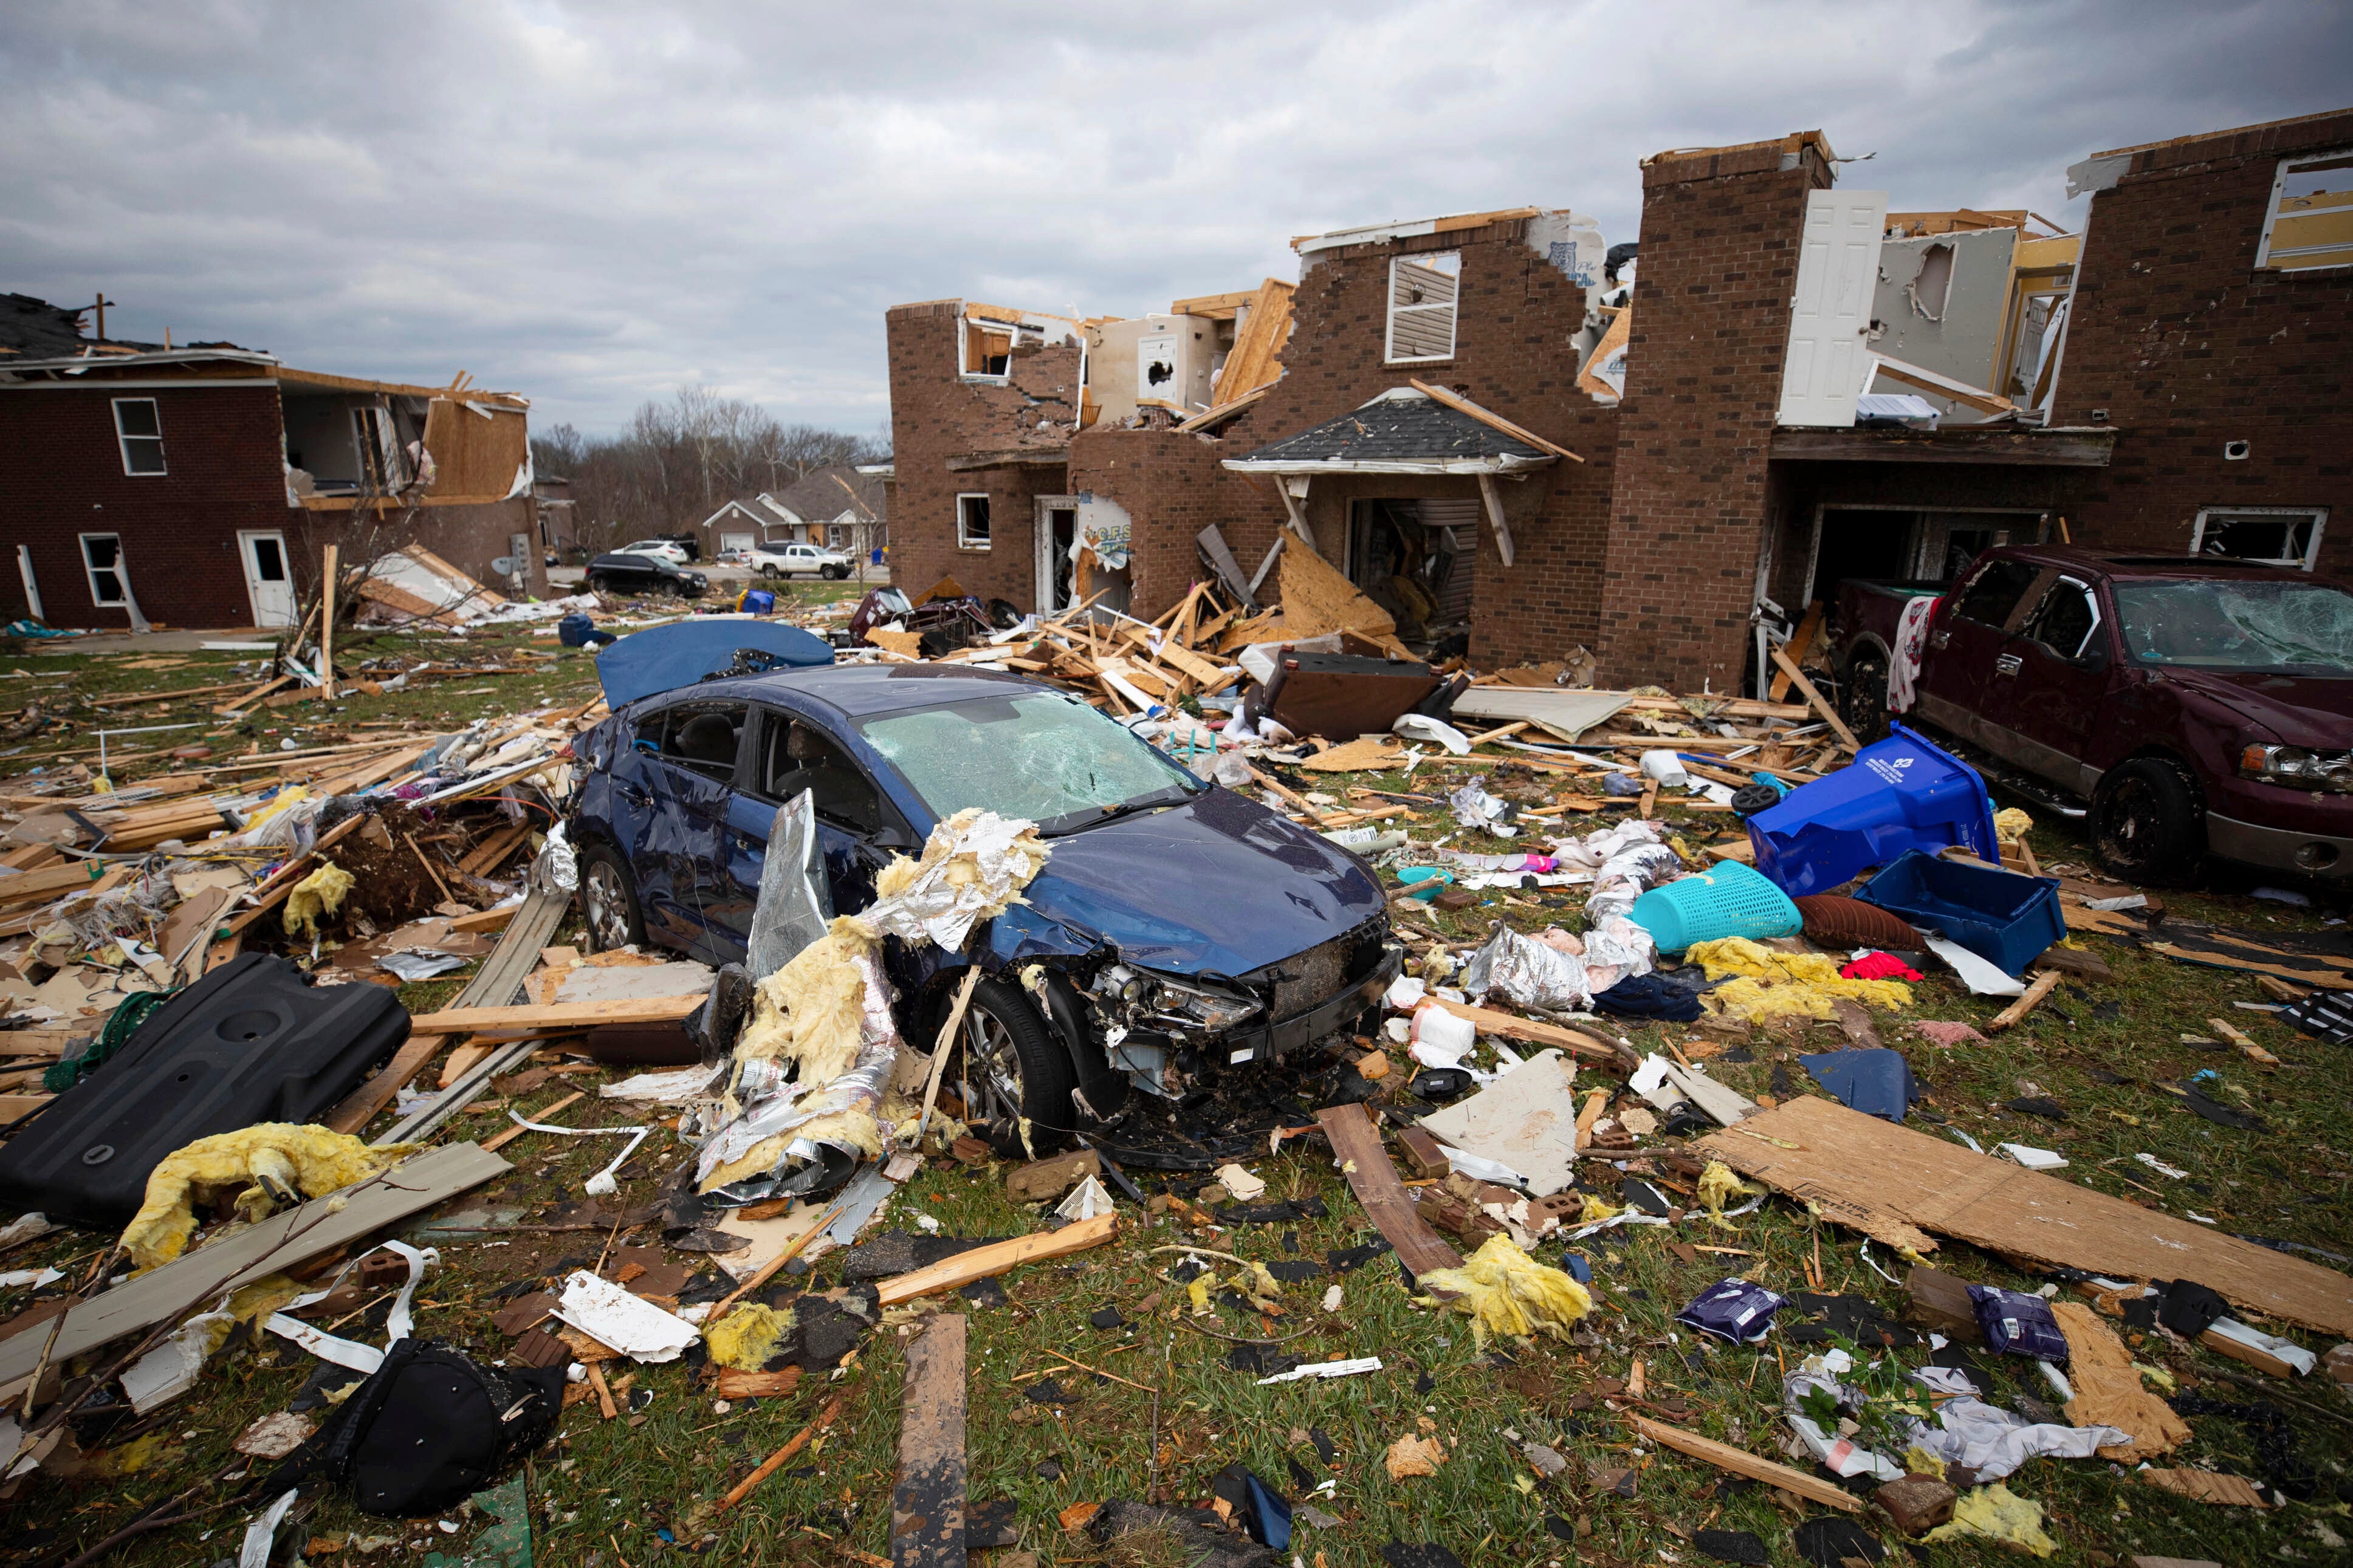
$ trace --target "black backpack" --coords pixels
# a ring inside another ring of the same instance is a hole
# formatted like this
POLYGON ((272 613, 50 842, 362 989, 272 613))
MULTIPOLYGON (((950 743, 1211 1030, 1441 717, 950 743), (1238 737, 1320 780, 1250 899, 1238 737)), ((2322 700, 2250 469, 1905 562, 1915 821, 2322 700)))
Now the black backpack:
POLYGON ((383 1363, 268 1482, 270 1492, 319 1477, 350 1489, 360 1510, 380 1517, 414 1518, 442 1512, 469 1498, 551 1436, 561 1415, 565 1370, 486 1366, 441 1342, 404 1339, 390 1346, 383 1363))

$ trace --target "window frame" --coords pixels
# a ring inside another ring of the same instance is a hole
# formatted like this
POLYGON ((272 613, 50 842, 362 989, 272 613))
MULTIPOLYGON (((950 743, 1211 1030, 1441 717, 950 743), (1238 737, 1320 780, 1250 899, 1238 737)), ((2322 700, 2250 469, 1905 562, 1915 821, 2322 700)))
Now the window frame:
POLYGON ((1003 384, 1009 384, 1014 353, 1020 345, 1024 329, 1022 323, 994 317, 960 314, 957 322, 958 376, 961 381, 1003 384), (987 356, 976 354, 975 334, 981 336, 1004 335, 1008 339, 1004 371, 989 371, 987 356))
POLYGON ((2044 591, 2020 631, 2033 645, 2052 657, 2072 664, 2084 664, 2093 658, 2093 642, 2106 623, 2098 593, 2091 583, 2063 574, 2044 591), (2055 596, 2067 588, 2076 591, 2089 606, 2092 619, 2073 652, 2063 652, 2044 639, 2042 629, 2044 614, 2053 605, 2055 596))
POLYGON ((168 467, 161 428, 159 400, 153 397, 117 397, 111 399, 111 410, 117 437, 119 455, 126 478, 168 477, 168 467), (126 405, 142 404, 152 412, 154 426, 153 435, 129 432, 123 428, 122 411, 126 405), (151 469, 136 468, 132 464, 131 445, 132 441, 153 442, 157 467, 151 469))
POLYGON ((129 609, 130 596, 121 533, 113 531, 96 531, 79 533, 78 543, 94 607, 129 609), (90 541, 102 539, 113 540, 115 547, 114 563, 109 566, 99 566, 90 560, 89 547, 90 541), (102 571, 112 574, 118 584, 118 597, 109 600, 100 596, 96 575, 102 571))
MULTIPOLYGON (((2273 238, 2289 176, 2300 169, 2336 162, 2353 161, 2353 146, 2282 158, 2276 164, 2253 265, 2255 270, 2284 273, 2326 270, 2353 267, 2353 259, 2324 261, 2306 266, 2281 264, 2273 258, 2273 238)), ((2342 252, 2353 257, 2353 245, 2330 245, 2317 248, 2329 253, 2342 252)), ((2353 172, 2348 172, 2348 178, 2353 181, 2353 172)))
POLYGON ((759 736, 753 748, 741 792, 768 805, 782 807, 787 802, 773 792, 772 752, 794 725, 805 726, 817 733, 839 754, 842 767, 864 784, 870 794, 875 821, 870 826, 860 826, 811 802, 812 814, 818 822, 860 841, 871 841, 892 830, 913 837, 912 832, 885 785, 837 733, 796 710, 767 702, 754 703, 754 712, 760 721, 759 736))
POLYGON ((1455 359, 1459 345, 1460 307, 1463 268, 1461 249, 1435 252, 1415 252, 1391 256, 1388 276, 1384 363, 1388 364, 1423 364, 1445 363, 1455 359), (1428 304, 1400 306, 1398 302, 1398 270, 1400 266, 1411 265, 1436 271, 1430 262, 1451 257, 1454 263, 1455 295, 1446 302, 1447 319, 1446 351, 1437 354, 1401 354, 1398 352, 1397 331, 1399 310, 1431 311, 1437 307, 1428 304))
POLYGON ((699 779, 730 788, 738 787, 741 779, 745 751, 745 731, 757 710, 754 705, 741 699, 689 699, 660 710, 664 721, 658 750, 652 755, 659 762, 699 779), (736 747, 734 756, 726 765, 724 777, 706 770, 717 768, 722 764, 696 761, 670 752, 668 747, 685 723, 703 715, 732 711, 735 721, 736 747))
POLYGON ((976 552, 989 552, 993 546, 993 509, 989 491, 958 492, 955 497, 955 527, 958 550, 976 552), (981 521, 982 531, 976 542, 968 529, 966 501, 980 501, 983 514, 981 521))
POLYGON ((2208 558, 2203 547, 2209 522, 2268 517, 2309 519, 2312 524, 2311 534, 2301 560, 2216 555, 2211 558, 2253 564, 2289 566, 2310 574, 2316 567, 2330 509, 2325 506, 2201 506, 2194 521, 2189 554, 2201 559, 2208 558))
POLYGON ((2034 563, 2004 558, 1988 562, 1953 594, 1953 613, 1955 618, 1968 621, 1971 625, 2003 630, 2010 620, 2018 616, 2042 569, 2034 563), (1990 575, 2007 569, 2024 569, 2027 580, 2019 587, 2017 597, 2011 600, 2001 621, 1990 621, 1970 613, 1967 607, 1970 595, 1990 575))

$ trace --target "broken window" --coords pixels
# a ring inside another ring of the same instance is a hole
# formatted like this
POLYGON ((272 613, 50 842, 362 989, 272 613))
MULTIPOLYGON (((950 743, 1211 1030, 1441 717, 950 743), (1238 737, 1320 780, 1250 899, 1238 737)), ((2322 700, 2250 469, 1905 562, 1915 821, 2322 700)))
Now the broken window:
POLYGON ((1971 583, 1954 608, 1957 616, 1983 624, 1998 626, 2004 626, 2040 572, 2031 563, 2005 560, 1990 563, 1971 583))
POLYGON ((2204 509, 2200 512, 2194 528, 2191 553, 2311 570, 2316 561, 2327 512, 2323 509, 2204 509))
POLYGON ((874 784, 831 737, 803 720, 771 713, 767 722, 759 773, 759 794, 780 805, 807 791, 814 811, 821 818, 858 833, 871 833, 881 825, 881 815, 874 784))
POLYGON ((117 398, 111 402, 124 473, 130 476, 161 476, 166 472, 157 402, 152 398, 117 398))
POLYGON ((2113 590, 2125 645, 2133 657, 2147 663, 2327 675, 2353 675, 2353 596, 2329 585, 2290 581, 2160 580, 2117 583, 2113 590))
MULTIPOLYGON (((731 783, 734 776, 741 732, 747 710, 741 704, 696 705, 669 710, 660 731, 659 753, 665 761, 721 783, 731 783)), ((640 727, 641 742, 648 733, 640 727)))
POLYGON ((94 605, 101 606, 121 606, 127 604, 123 580, 120 535, 111 533, 97 534, 81 534, 80 542, 94 605))
POLYGON ((991 544, 990 499, 985 492, 960 493, 956 499, 957 537, 959 548, 970 550, 988 550, 991 544))
POLYGON ((1201 787, 1198 781, 1098 710, 1067 697, 1043 692, 878 716, 858 725, 862 736, 904 779, 934 816, 943 819, 967 806, 986 807, 1003 816, 1035 820, 1049 833, 1067 831, 1106 817, 1106 807, 1180 801, 1201 787))
POLYGON ((2088 586, 2072 578, 2063 578, 2052 586, 2036 610, 2028 628, 2029 636, 2056 656, 2072 660, 2084 657, 2100 619, 2095 602, 2088 586))
POLYGON ((1387 358, 1391 363, 1449 359, 1453 355, 1459 289, 1460 252, 1394 258, 1390 267, 1387 358))
POLYGON ((960 324, 959 351, 959 371, 962 375, 1002 378, 1008 374, 1011 355, 1021 338, 1021 327, 1016 322, 974 317, 965 319, 960 324))
POLYGON ((2278 166, 2254 267, 2286 271, 2353 265, 2353 148, 2317 155, 2283 160, 2278 166))

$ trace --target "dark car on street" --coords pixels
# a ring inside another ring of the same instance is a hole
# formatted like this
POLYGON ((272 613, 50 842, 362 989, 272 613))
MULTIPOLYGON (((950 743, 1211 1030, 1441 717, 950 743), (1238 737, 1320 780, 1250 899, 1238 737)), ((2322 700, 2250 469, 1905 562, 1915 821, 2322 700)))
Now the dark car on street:
POLYGON ((1018 1149, 1022 1120, 1040 1152, 1079 1128, 1120 1119, 1133 1090, 1179 1101, 1223 1068, 1300 1051, 1372 1010, 1400 967, 1377 879, 1361 859, 1246 797, 1203 781, 1092 707, 1057 689, 1003 673, 920 665, 853 665, 712 679, 627 702, 573 745, 580 777, 569 813, 591 940, 602 949, 650 942, 718 965, 745 958, 768 833, 782 804, 809 793, 835 912, 854 912, 872 900, 875 874, 896 854, 916 855, 937 823, 968 806, 1035 822, 1052 854, 1018 904, 977 929, 962 954, 889 941, 884 960, 903 1037, 928 1047, 967 967, 980 966, 954 1077, 968 1119, 1018 1149))
POLYGON ((676 566, 658 556, 626 552, 600 554, 590 562, 584 575, 586 585, 593 591, 622 594, 665 593, 686 598, 701 597, 709 591, 709 580, 703 574, 676 566))
POLYGON ((2295 569, 2218 559, 2126 556, 2055 544, 1989 550, 1950 585, 1847 582, 1840 589, 1838 667, 1853 718, 1878 724, 1905 602, 1933 595, 1916 683, 1915 717, 2018 769, 2026 790, 2087 816, 2094 849, 2109 871, 2128 880, 2161 886, 2189 880, 2206 856, 2274 874, 2353 884, 2353 594, 2344 583, 2295 569))

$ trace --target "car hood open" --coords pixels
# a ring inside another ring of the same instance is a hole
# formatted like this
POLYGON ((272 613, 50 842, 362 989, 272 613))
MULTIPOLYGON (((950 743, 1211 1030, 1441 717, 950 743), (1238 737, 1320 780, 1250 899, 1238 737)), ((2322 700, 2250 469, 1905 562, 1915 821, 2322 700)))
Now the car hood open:
POLYGON ((607 646, 597 658, 597 672, 609 707, 617 712, 631 700, 692 684, 731 667, 739 649, 751 649, 771 656, 796 668, 833 664, 831 645, 801 628, 760 621, 709 618, 679 622, 631 634, 607 646))
POLYGON ((1180 805, 1144 813, 1053 838, 1048 866, 1024 892, 1032 910, 1091 940, 1110 943, 1125 961, 1166 973, 1240 975, 1343 935, 1381 912, 1385 900, 1377 881, 1356 857, 1232 792, 1215 788, 1180 805))

